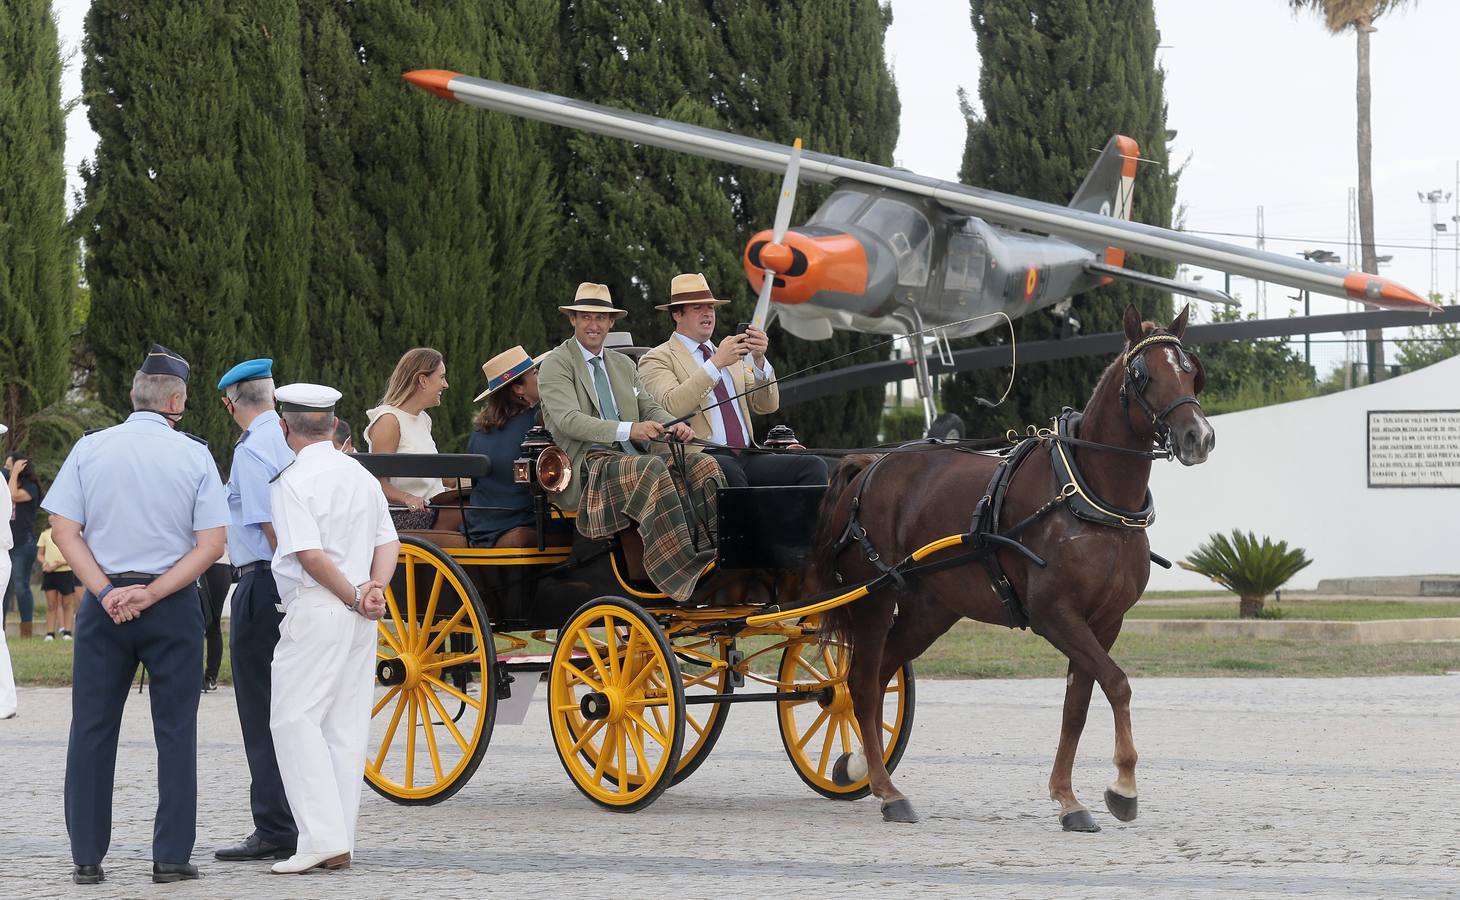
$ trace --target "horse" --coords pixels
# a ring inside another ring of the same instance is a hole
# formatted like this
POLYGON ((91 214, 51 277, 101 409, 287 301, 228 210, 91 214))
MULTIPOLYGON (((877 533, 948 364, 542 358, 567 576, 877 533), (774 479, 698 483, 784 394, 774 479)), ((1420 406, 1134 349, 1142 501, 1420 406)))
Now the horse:
POLYGON ((1023 551, 1008 540, 986 539, 984 558, 886 582, 861 599, 823 614, 822 637, 846 641, 850 654, 848 685, 863 744, 861 754, 842 754, 832 776, 847 785, 866 777, 887 822, 917 822, 912 803, 895 787, 883 763, 882 696, 891 677, 964 617, 1007 626, 1021 609, 1028 627, 1062 652, 1069 661, 1060 738, 1048 787, 1065 831, 1094 832, 1100 829, 1072 789, 1072 770, 1094 683, 1099 683, 1114 712, 1116 777, 1104 794, 1112 816, 1127 822, 1137 817, 1136 752, 1131 730, 1129 680, 1110 655, 1126 614, 1146 588, 1152 559, 1146 531, 1152 508, 1147 487, 1152 459, 1171 455, 1186 466, 1201 464, 1212 450, 1216 439, 1197 399, 1206 378, 1199 360, 1182 346, 1189 306, 1164 329, 1143 321, 1132 305, 1124 314, 1125 349, 1104 372, 1078 420, 1078 438, 1041 431, 1021 459, 944 448, 847 458, 835 470, 819 511, 810 581, 819 588, 872 580, 892 569, 881 559, 901 559, 943 536, 991 532, 1016 528, 1023 551), (995 474, 1006 482, 1006 492, 984 519, 985 529, 969 522, 975 507, 988 508, 995 474), (1112 516, 1099 521, 1078 517, 1074 502, 1084 498, 1112 516), (1051 475, 1062 456, 1071 461, 1065 485, 1051 475))

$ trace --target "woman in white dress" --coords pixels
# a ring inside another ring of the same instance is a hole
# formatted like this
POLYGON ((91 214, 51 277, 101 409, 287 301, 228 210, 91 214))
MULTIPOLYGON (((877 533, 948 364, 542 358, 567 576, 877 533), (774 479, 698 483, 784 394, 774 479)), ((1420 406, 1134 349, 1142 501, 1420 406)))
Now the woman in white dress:
MULTIPOLYGON (((426 410, 440 404, 442 394, 448 385, 443 355, 431 348, 416 348, 406 352, 397 363, 379 405, 367 411, 368 421, 364 434, 370 453, 438 453, 431 432, 431 419, 426 410)), ((435 522, 435 511, 427 506, 430 498, 446 489, 439 478, 380 478, 386 498, 392 507, 391 516, 398 529, 430 529, 435 522)))

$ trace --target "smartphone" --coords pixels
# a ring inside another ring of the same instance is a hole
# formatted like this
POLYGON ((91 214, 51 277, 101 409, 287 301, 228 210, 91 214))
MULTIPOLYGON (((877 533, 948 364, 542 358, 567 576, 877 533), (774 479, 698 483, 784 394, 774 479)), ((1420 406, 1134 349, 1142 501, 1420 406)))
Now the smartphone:
POLYGON ((747 322, 742 322, 737 325, 734 333, 737 335, 742 335, 746 333, 749 328, 751 323, 747 322))

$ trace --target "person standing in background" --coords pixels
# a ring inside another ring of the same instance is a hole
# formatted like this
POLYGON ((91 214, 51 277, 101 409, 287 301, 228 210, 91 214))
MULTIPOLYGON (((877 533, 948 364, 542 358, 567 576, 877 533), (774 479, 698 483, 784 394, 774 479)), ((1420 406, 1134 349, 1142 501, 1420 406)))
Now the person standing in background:
POLYGON ((297 459, 274 480, 271 499, 277 543, 272 566, 286 610, 274 659, 270 725, 278 752, 281 774, 299 832, 296 855, 271 867, 274 874, 300 874, 317 868, 336 869, 349 866, 353 856, 373 697, 378 621, 386 609, 384 590, 395 570, 400 546, 380 484, 354 460, 332 447, 334 407, 341 393, 327 386, 299 383, 278 388, 284 433, 297 459))
POLYGON ((37 548, 34 527, 37 509, 43 492, 28 457, 21 453, 13 453, 6 458, 4 470, 0 474, 4 478, 13 507, 10 521, 11 545, 9 552, 11 572, 6 584, 7 610, 9 598, 13 598, 20 622, 19 637, 28 639, 33 633, 33 613, 34 599, 31 583, 37 548))
POLYGON ((228 552, 237 580, 230 613, 230 652, 235 696, 250 776, 250 806, 254 830, 236 845, 215 850, 215 858, 224 861, 286 859, 294 853, 298 833, 284 790, 269 721, 273 661, 284 610, 270 566, 276 540, 271 503, 271 483, 295 458, 287 445, 275 405, 272 359, 251 359, 232 367, 218 382, 223 404, 243 433, 234 449, 227 489, 229 511, 228 552))
POLYGON ((46 598, 46 641, 54 641, 58 636, 64 640, 71 640, 76 606, 79 596, 79 583, 53 538, 53 530, 48 527, 37 538, 37 560, 42 566, 41 586, 46 598))
MULTIPOLYGON (((7 641, 3 626, 0 626, 0 719, 14 718, 17 714, 17 696, 7 641)), ((11 532, 8 527, 0 526, 0 550, 5 551, 0 556, 0 584, 8 584, 10 573, 10 553, 11 532)), ((0 521, 8 525, 13 513, 11 494, 8 490, 0 492, 0 521)), ((8 427, 0 422, 0 437, 8 432, 8 427)))
POLYGON ((206 442, 175 429, 186 405, 188 363, 155 343, 132 380, 131 399, 135 412, 122 424, 83 436, 71 450, 42 505, 49 514, 56 542, 86 589, 77 616, 73 666, 72 717, 65 776, 65 814, 76 884, 95 884, 105 878, 101 863, 110 845, 116 756, 124 704, 139 663, 146 665, 157 756, 158 802, 152 839, 152 880, 161 884, 200 877, 190 859, 196 835, 197 791, 197 711, 202 678, 203 624, 196 579, 223 553, 229 505, 206 442))

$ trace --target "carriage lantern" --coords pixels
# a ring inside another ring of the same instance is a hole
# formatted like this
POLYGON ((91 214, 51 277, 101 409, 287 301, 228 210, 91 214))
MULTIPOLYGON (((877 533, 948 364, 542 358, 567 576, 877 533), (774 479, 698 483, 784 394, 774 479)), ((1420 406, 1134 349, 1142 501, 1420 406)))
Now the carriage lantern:
POLYGON ((767 433, 762 445, 769 449, 782 450, 801 444, 789 425, 780 424, 772 427, 767 433))
POLYGON ((570 459, 562 449, 555 445, 549 432, 542 425, 536 425, 527 432, 519 451, 520 457, 513 463, 513 475, 515 483, 540 486, 545 491, 559 492, 566 488, 572 478, 572 469, 570 459))

